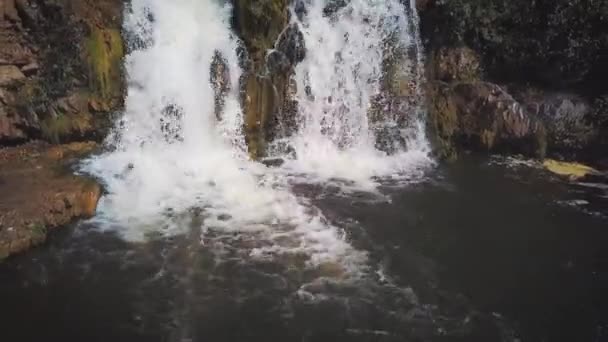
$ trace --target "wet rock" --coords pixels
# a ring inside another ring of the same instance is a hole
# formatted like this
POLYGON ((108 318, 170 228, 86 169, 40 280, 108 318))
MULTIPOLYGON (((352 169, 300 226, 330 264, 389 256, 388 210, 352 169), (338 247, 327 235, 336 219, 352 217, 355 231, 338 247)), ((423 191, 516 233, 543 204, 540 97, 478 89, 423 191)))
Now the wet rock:
POLYGON ((430 122, 435 133, 435 143, 439 155, 449 158, 455 156, 457 147, 483 151, 500 151, 515 152, 542 157, 546 151, 546 132, 542 122, 530 114, 514 98, 498 85, 485 82, 467 82, 450 85, 442 83, 436 83, 432 93, 433 98, 429 112, 430 122))
POLYGON ((280 51, 276 50, 271 50, 266 59, 267 70, 272 74, 284 74, 289 72, 292 66, 292 65, 288 58, 285 54, 280 51))
POLYGON ((303 33, 302 33, 297 24, 291 24, 286 28, 280 36, 276 45, 276 49, 284 54, 287 58, 292 66, 294 66, 304 60, 306 54, 306 50, 303 33))
POLYGON ((51 146, 39 143, 34 143, 17 147, 0 149, 0 193, 11 195, 0 196, 0 258, 21 252, 44 242, 49 230, 70 223, 73 219, 93 216, 101 193, 101 187, 91 180, 73 175, 68 168, 68 164, 75 158, 90 152, 96 145, 92 143, 80 143, 58 146, 51 146))
POLYGON ((595 143, 598 137, 599 132, 598 125, 593 121, 592 115, 593 105, 586 99, 581 96, 575 94, 562 92, 551 92, 528 89, 526 92, 514 95, 522 105, 526 107, 527 112, 542 120, 547 130, 548 143, 548 147, 551 153, 568 156, 575 158, 577 153, 595 143))
POLYGON ((281 158, 265 158, 261 160, 262 163, 268 167, 278 167, 282 166, 285 162, 285 160, 281 158))
POLYGON ((341 9, 347 6, 350 2, 350 0, 329 0, 327 4, 323 10, 324 15, 329 17, 334 15, 336 13, 341 9))
POLYGON ((250 1, 240 0, 234 2, 233 27, 243 42, 244 48, 240 54, 243 58, 244 74, 241 84, 242 103, 245 119, 245 133, 250 155, 254 158, 264 157, 267 143, 272 140, 275 133, 279 115, 291 107, 289 94, 290 84, 289 80, 292 72, 291 61, 300 58, 300 54, 296 51, 287 51, 294 43, 290 42, 293 35, 283 34, 283 51, 279 46, 281 34, 290 30, 285 30, 289 22, 289 9, 290 1, 284 0, 272 0, 250 1))
POLYGON ((305 0, 296 0, 294 6, 294 11, 299 21, 300 20, 301 21, 307 14, 307 10, 305 0))
POLYGON ((227 62, 220 52, 216 50, 211 64, 210 75, 210 79, 214 92, 214 100, 216 119, 221 120, 221 114, 224 108, 226 95, 230 89, 230 71, 228 67, 227 62))

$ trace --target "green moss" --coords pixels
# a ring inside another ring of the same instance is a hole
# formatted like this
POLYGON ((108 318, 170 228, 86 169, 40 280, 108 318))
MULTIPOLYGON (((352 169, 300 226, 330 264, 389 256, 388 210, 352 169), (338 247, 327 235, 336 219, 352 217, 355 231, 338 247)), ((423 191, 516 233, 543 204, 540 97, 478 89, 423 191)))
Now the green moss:
POLYGON ((284 0, 260 0, 256 1, 244 0, 240 0, 235 3, 235 12, 238 24, 239 32, 249 49, 249 51, 254 53, 259 52, 264 53, 266 49, 272 48, 279 35, 287 24, 288 16, 288 1, 284 0))
POLYGON ((72 123, 66 115, 61 114, 56 117, 47 118, 42 121, 40 125, 43 138, 53 143, 60 143, 63 137, 69 135, 72 130, 72 123))
POLYGON ((122 95, 122 78, 121 73, 122 63, 122 59, 124 55, 123 41, 119 30, 115 29, 107 29, 93 28, 87 42, 87 50, 89 69, 89 80, 91 89, 100 100, 106 102, 122 95))
POLYGON ((90 115, 87 113, 79 113, 70 115, 58 112, 56 116, 50 116, 44 119, 40 123, 40 127, 42 138, 52 143, 61 143, 67 141, 74 136, 86 131, 90 128, 90 115))
POLYGON ((46 240, 47 234, 47 228, 41 223, 33 223, 28 226, 29 231, 30 229, 31 236, 31 240, 33 244, 38 244, 46 240))
POLYGON ((44 87, 38 80, 28 80, 24 85, 20 87, 16 95, 15 100, 16 100, 15 105, 20 111, 27 112, 34 112, 43 111, 49 106, 50 102, 49 96, 44 87))

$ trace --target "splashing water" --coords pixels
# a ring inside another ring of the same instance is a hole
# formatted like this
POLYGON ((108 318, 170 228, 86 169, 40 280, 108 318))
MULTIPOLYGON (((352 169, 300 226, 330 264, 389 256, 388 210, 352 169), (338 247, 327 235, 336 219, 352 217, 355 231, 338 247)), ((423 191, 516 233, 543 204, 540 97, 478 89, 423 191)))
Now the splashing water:
POLYGON ((109 193, 100 201, 97 220, 120 233, 128 240, 140 241, 150 234, 178 235, 189 229, 189 224, 180 221, 183 212, 202 216, 202 243, 208 231, 233 236, 244 234, 254 235, 262 242, 249 248, 251 255, 262 257, 284 253, 304 253, 309 255, 309 262, 315 264, 330 260, 342 260, 344 264, 351 264, 363 254, 353 251, 339 230, 327 223, 319 211, 294 195, 262 165, 248 160, 242 130, 242 115, 239 103, 238 82, 241 74, 236 53, 237 45, 229 28, 231 8, 210 0, 133 0, 127 13, 124 26, 132 50, 125 62, 128 78, 128 90, 125 113, 108 139, 110 151, 85 162, 84 170, 102 179, 109 193), (211 84, 210 68, 217 53, 222 55, 230 72, 231 90, 226 95, 221 120, 214 114, 214 94, 211 84))
MULTIPOLYGON (((342 178, 366 185, 372 184, 372 177, 409 173, 428 161, 420 109, 417 105, 408 107, 409 116, 414 118, 411 124, 403 125, 398 115, 373 122, 368 119, 368 112, 376 95, 381 93, 382 64, 387 52, 382 48, 388 33, 398 37, 396 46, 410 49, 419 45, 410 31, 416 23, 409 21, 406 9, 397 1, 354 0, 331 18, 323 15, 324 1, 316 0, 309 4, 307 16, 301 22, 309 54, 296 71, 301 129, 290 140, 298 156, 278 169, 271 169, 248 158, 243 131, 243 115, 240 107, 238 83, 241 75, 237 53, 237 43, 230 29, 231 7, 212 0, 132 0, 125 16, 124 28, 131 51, 124 62, 128 77, 128 90, 124 114, 107 140, 109 151, 85 161, 83 169, 104 181, 108 192, 99 203, 97 219, 104 227, 118 231, 128 240, 141 241, 149 235, 172 235, 186 232, 193 225, 183 222, 184 215, 200 226, 202 243, 210 236, 221 242, 226 235, 228 239, 256 241, 244 248, 253 257, 266 257, 288 253, 308 255, 308 263, 338 262, 347 269, 358 269, 366 260, 365 253, 355 250, 346 240, 342 231, 334 226, 306 199, 294 194, 289 183, 293 174, 317 175, 320 179, 342 178), (215 97, 210 70, 219 53, 231 77, 219 118, 216 114, 215 97), (390 155, 376 148, 378 127, 396 127, 407 146, 390 155)), ((397 70, 411 76, 415 96, 420 96, 420 52, 415 50, 415 56, 397 70)))
POLYGON ((381 1, 373 0, 353 0, 328 15, 327 8, 332 4, 326 0, 311 0, 303 16, 292 16, 303 32, 307 51, 305 60, 296 67, 295 77, 297 92, 299 129, 287 142, 295 156, 285 165, 290 171, 316 176, 321 182, 336 178, 370 185, 371 178, 410 173, 430 162, 428 155, 429 147, 424 134, 421 87, 423 74, 422 52, 417 30, 418 20, 414 5, 405 6, 398 0, 381 1), (387 76, 382 64, 391 58, 401 64, 392 70, 396 76, 408 81, 407 101, 403 101, 401 108, 390 114, 389 103, 378 101, 387 90, 382 88, 383 77, 387 76), (390 145, 400 145, 390 154, 377 148, 378 139, 386 139, 390 145), (373 123, 369 114, 375 104, 383 112, 380 119, 373 123), (400 50, 406 58, 398 58, 400 50))

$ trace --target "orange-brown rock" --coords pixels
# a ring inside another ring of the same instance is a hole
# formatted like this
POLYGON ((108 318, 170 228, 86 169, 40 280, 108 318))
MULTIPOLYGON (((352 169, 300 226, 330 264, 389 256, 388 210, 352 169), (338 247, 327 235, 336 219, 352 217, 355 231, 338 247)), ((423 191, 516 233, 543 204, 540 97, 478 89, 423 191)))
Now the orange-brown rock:
POLYGON ((23 146, 0 149, 0 259, 15 254, 42 243, 46 240, 48 230, 67 224, 78 218, 90 217, 94 214, 101 191, 100 186, 92 180, 74 175, 68 167, 76 158, 90 152, 97 146, 93 143, 75 143, 66 145, 52 146, 42 143, 31 143, 23 146))

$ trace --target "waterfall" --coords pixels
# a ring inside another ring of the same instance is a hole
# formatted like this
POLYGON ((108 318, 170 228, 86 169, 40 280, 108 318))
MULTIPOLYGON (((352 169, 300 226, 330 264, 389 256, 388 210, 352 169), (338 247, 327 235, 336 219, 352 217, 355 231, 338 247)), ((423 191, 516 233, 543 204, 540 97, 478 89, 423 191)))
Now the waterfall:
POLYGON ((128 240, 141 241, 151 236, 169 236, 190 231, 194 223, 200 231, 202 244, 212 238, 216 242, 244 243, 242 250, 250 257, 266 257, 288 253, 305 254, 311 264, 339 261, 344 266, 358 268, 366 254, 355 250, 344 238, 344 232, 331 224, 308 198, 295 194, 291 186, 294 175, 324 179, 341 178, 368 185, 374 177, 408 174, 428 159, 420 123, 418 102, 412 97, 420 95, 419 44, 411 30, 415 24, 399 1, 354 0, 332 14, 326 14, 326 1, 315 0, 307 4, 305 16, 292 16, 304 33, 308 52, 306 58, 296 69, 299 128, 288 140, 296 155, 279 168, 270 168, 249 159, 243 131, 244 120, 240 104, 240 67, 237 42, 230 28, 232 8, 223 1, 205 0, 132 0, 125 12, 124 31, 129 47, 125 63, 128 85, 124 111, 106 141, 107 151, 86 161, 82 170, 97 177, 104 183, 107 193, 100 202, 96 219, 103 228, 116 231, 128 240), (375 101, 383 107, 383 66, 391 52, 385 46, 390 37, 392 49, 404 51, 406 63, 396 69, 410 79, 413 89, 399 111, 380 108, 384 113, 380 119, 372 120, 369 113, 375 101), (397 147, 389 153, 377 147, 383 132, 389 132, 387 139, 397 147), (223 82, 221 104, 217 104, 218 82, 223 82), (212 69, 221 63, 221 69, 212 69))
POLYGON ((130 52, 125 61, 128 83, 125 110, 106 142, 108 151, 85 162, 82 170, 99 178, 105 185, 107 193, 100 201, 96 220, 102 228, 115 231, 129 241, 139 241, 156 236, 170 236, 191 231, 193 223, 201 232, 201 243, 217 244, 250 242, 241 251, 250 257, 265 257, 287 253, 307 254, 309 263, 316 264, 328 261, 339 261, 345 265, 354 265, 364 257, 346 242, 341 231, 327 222, 318 209, 293 194, 283 180, 263 165, 248 159, 243 132, 243 115, 240 107, 239 80, 241 73, 237 56, 237 44, 230 29, 231 7, 214 0, 132 0, 126 11, 124 29, 130 52), (223 100, 221 115, 216 115, 216 101, 211 70, 219 54, 230 74, 223 100))
POLYGON ((424 123, 422 91, 423 71, 422 50, 418 32, 418 22, 414 1, 407 5, 398 0, 352 0, 348 1, 310 0, 291 17, 303 33, 306 49, 306 57, 296 68, 294 77, 297 87, 296 96, 299 106, 297 116, 298 130, 293 134, 279 143, 290 152, 286 166, 291 171, 316 176, 321 180, 339 178, 363 183, 373 178, 407 173, 428 162, 429 148, 424 135, 424 123), (403 84, 399 85, 401 94, 390 94, 390 77, 399 78, 403 84), (382 112, 373 119, 373 110, 382 112), (393 68, 386 71, 386 65, 393 63, 393 68))

